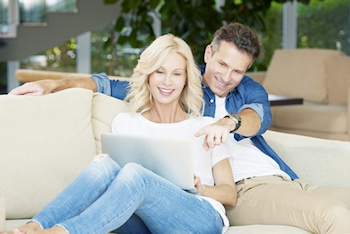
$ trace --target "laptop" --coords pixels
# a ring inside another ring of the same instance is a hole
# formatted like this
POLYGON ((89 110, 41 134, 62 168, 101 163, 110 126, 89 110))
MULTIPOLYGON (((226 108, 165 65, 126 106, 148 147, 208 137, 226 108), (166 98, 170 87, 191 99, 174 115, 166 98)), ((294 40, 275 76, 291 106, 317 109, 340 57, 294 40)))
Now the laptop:
POLYGON ((117 162, 120 167, 124 167, 128 163, 137 163, 150 170, 156 174, 168 180, 182 189, 192 193, 198 193, 194 186, 194 181, 193 142, 189 139, 170 137, 165 137, 145 136, 124 134, 102 133, 101 137, 102 153, 108 154, 113 160, 117 162))

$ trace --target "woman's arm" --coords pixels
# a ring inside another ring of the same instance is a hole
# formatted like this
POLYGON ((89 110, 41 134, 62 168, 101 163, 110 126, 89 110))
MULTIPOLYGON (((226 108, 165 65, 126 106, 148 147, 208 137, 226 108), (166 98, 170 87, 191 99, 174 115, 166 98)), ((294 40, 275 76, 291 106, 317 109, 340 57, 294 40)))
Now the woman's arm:
POLYGON ((215 182, 215 186, 202 185, 199 177, 195 177, 195 186, 200 193, 204 196, 210 197, 225 205, 235 206, 237 198, 237 192, 235 184, 233 177, 232 170, 228 159, 227 158, 220 161, 214 165, 213 170, 213 175, 215 182))

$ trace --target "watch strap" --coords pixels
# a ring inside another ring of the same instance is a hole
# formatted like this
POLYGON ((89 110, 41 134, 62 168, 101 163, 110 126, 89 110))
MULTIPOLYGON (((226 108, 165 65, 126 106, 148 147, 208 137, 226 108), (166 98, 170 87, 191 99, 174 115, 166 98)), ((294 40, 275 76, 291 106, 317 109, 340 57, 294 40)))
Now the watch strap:
POLYGON ((236 125, 234 129, 231 131, 229 132, 232 133, 233 133, 239 129, 241 125, 241 120, 240 116, 239 116, 236 114, 231 113, 227 114, 224 118, 229 118, 234 121, 236 125))

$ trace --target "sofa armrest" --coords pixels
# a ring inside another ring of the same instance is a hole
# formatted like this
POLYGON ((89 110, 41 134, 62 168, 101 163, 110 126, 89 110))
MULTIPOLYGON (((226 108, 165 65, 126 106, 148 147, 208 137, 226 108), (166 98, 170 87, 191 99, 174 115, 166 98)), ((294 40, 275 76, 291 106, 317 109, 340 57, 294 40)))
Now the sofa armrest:
POLYGON ((6 214, 5 210, 6 212, 5 205, 5 197, 4 193, 0 191, 0 231, 5 231, 5 226, 6 214))
POLYGON ((350 142, 346 141, 328 140, 278 132, 269 130, 264 134, 264 138, 280 157, 285 161, 300 178, 312 184, 329 186, 344 187, 350 188, 350 178, 348 175, 348 171, 350 167, 350 142))
POLYGON ((347 108, 347 133, 350 137, 350 85, 348 89, 348 93, 347 97, 348 95, 347 108))
POLYGON ((255 72, 247 72, 245 75, 249 76, 251 78, 255 81, 261 84, 262 84, 265 78, 266 74, 266 72, 264 71, 259 71, 255 72))

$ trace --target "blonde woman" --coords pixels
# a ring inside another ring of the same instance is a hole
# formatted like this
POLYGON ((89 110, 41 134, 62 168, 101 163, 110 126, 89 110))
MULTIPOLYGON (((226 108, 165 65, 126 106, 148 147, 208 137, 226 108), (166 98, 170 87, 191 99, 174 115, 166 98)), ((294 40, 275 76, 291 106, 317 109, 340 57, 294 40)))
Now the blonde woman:
POLYGON ((199 71, 194 62, 190 48, 183 40, 169 34, 158 38, 142 53, 134 73, 126 99, 133 109, 134 113, 122 113, 116 116, 112 124, 112 132, 119 133, 180 137, 193 139, 195 143, 195 187, 201 195, 195 195, 182 190, 177 186, 146 169, 140 165, 131 163, 122 168, 107 155, 97 155, 91 164, 63 191, 27 224, 14 230, 14 234, 25 233, 106 233, 114 231, 121 233, 224 233, 229 224, 222 204, 234 206, 236 201, 236 189, 229 161, 229 155, 224 145, 219 146, 207 152, 202 146, 203 139, 194 138, 195 133, 204 126, 214 122, 213 118, 201 117, 203 103, 199 71))

